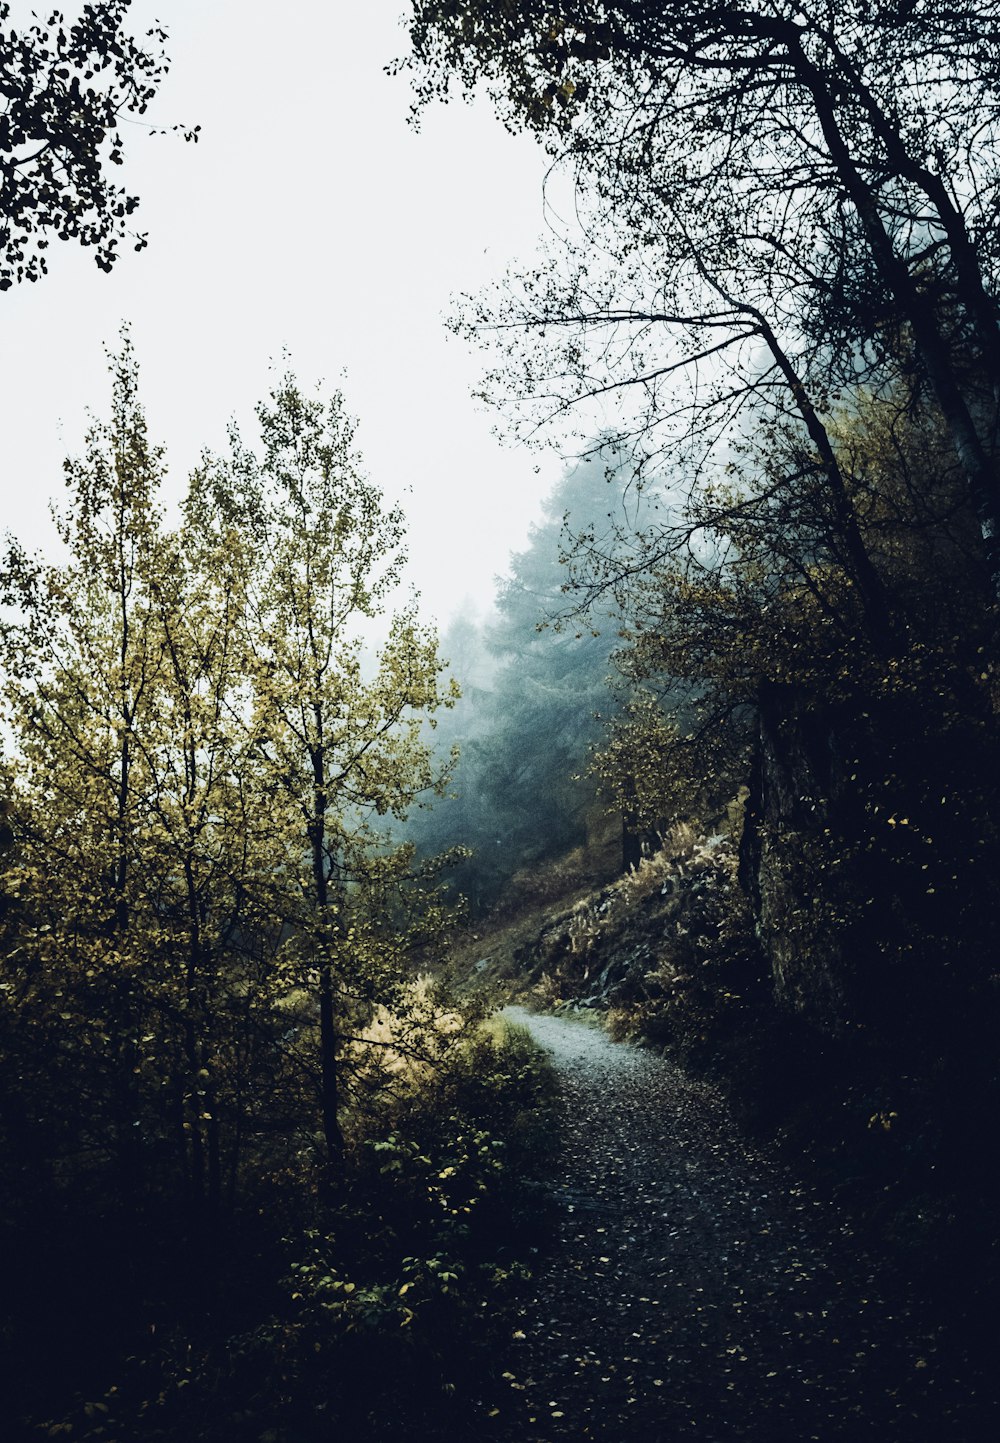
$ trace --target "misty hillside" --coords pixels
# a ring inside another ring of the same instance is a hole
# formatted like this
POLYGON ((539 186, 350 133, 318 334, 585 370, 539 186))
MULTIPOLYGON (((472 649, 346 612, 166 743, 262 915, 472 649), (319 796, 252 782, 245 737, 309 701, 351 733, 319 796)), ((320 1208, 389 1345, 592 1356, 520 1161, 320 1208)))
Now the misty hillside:
POLYGON ((605 735, 607 721, 621 711, 624 683, 616 668, 621 626, 619 607, 613 594, 589 606, 574 591, 570 561, 573 553, 596 546, 622 557, 635 544, 639 527, 656 505, 653 497, 637 486, 624 461, 597 445, 592 455, 569 470, 545 503, 544 520, 532 528, 527 549, 511 557, 509 574, 498 579, 494 611, 481 621, 460 614, 442 635, 442 650, 463 694, 451 711, 434 721, 434 753, 443 767, 457 750, 445 798, 411 814, 401 832, 427 858, 459 846, 473 853, 448 871, 450 892, 464 897, 475 918, 497 905, 512 878, 607 831, 610 799, 601 795, 592 755, 605 735))

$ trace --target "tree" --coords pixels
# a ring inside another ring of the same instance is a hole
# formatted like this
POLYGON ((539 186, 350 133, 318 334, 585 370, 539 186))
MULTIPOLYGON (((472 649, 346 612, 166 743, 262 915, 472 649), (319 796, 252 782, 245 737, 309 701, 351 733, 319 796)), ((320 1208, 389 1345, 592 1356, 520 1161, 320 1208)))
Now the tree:
POLYGON ((902 1051, 924 1047, 930 1030, 954 1043, 985 999, 985 939, 995 924, 987 876, 996 863, 995 792, 996 690, 989 659, 993 629, 973 560, 980 546, 975 521, 963 504, 964 480, 939 419, 887 398, 860 397, 834 428, 838 459, 862 523, 863 539, 883 576, 908 647, 888 657, 864 635, 850 575, 823 544, 822 511, 787 453, 772 452, 771 465, 782 484, 761 484, 750 497, 717 498, 715 517, 701 523, 716 545, 700 555, 651 555, 648 574, 618 587, 627 621, 620 664, 635 691, 613 725, 598 770, 621 790, 621 777, 637 777, 639 811, 650 819, 673 814, 709 824, 741 786, 749 790, 743 823, 742 876, 780 1000, 831 1030, 854 1026, 892 1030, 902 1051), (678 705, 679 687, 687 688, 686 716, 678 705))
POLYGON ((266 922, 252 898, 260 889, 259 810, 248 795, 232 717, 244 674, 237 621, 242 615, 240 549, 234 538, 213 554, 195 547, 191 532, 168 531, 157 497, 165 461, 149 440, 138 395, 136 366, 127 339, 114 361, 111 422, 92 425, 84 456, 67 463, 68 503, 58 522, 68 560, 45 565, 12 544, 4 577, 10 612, 5 628, 4 706, 18 752, 13 799, 19 848, 7 875, 22 912, 17 946, 28 1016, 61 1018, 64 1026, 52 1045, 77 1079, 81 1147, 116 1156, 123 1199, 138 1198, 149 1170, 178 1175, 193 1219, 219 1213, 224 1171, 236 1176, 244 1121, 232 1060, 245 1043, 248 1011, 272 996, 270 981, 237 959, 238 943, 266 922))
POLYGON ((608 684, 621 623, 614 596, 592 594, 584 608, 571 588, 575 557, 598 548, 625 566, 630 547, 650 516, 649 496, 631 485, 626 460, 597 441, 590 456, 569 469, 547 499, 542 522, 531 529, 528 547, 511 557, 510 574, 497 591, 497 622, 489 629, 486 640, 502 661, 494 685, 492 728, 483 749, 478 786, 496 814, 511 860, 523 866, 582 842, 595 808, 595 788, 585 775, 588 753, 600 734, 600 716, 615 710, 608 684), (546 798, 545 812, 539 812, 538 798, 546 798))
POLYGON ((542 521, 531 529, 526 547, 510 558, 509 574, 498 582, 495 613, 477 629, 464 616, 447 631, 443 647, 463 688, 463 698, 438 733, 438 753, 443 761, 453 743, 460 751, 448 801, 413 815, 404 831, 426 851, 442 851, 456 842, 474 853, 456 868, 451 885, 464 894, 476 914, 487 910, 513 876, 584 842, 599 810, 593 783, 586 776, 588 750, 601 733, 598 713, 614 709, 607 682, 620 625, 614 596, 593 594, 584 609, 571 583, 581 568, 579 557, 599 548, 621 566, 652 511, 647 497, 631 486, 628 465, 597 440, 589 458, 570 468, 545 502, 542 521))
POLYGON ((145 881, 138 860, 146 787, 135 745, 152 721, 150 706, 159 659, 157 643, 140 617, 149 600, 146 587, 159 521, 155 498, 161 465, 135 409, 127 361, 116 374, 114 420, 108 428, 93 427, 84 459, 67 465, 70 504, 58 523, 70 559, 66 566, 44 566, 12 544, 6 568, 5 600, 17 608, 5 629, 7 719, 21 752, 16 798, 18 857, 11 888, 29 917, 19 948, 33 957, 25 981, 62 999, 66 1032, 82 1055, 104 1043, 111 1057, 115 1096, 104 1112, 112 1135, 90 1142, 117 1154, 123 1192, 134 1197, 138 1184, 138 1075, 151 986, 133 944, 141 924, 138 906, 145 881), (108 1003, 108 1012, 76 1007, 94 980, 94 991, 108 1003))
POLYGON ((524 279, 520 303, 472 313, 470 325, 516 322, 564 342, 547 362, 526 364, 520 389, 558 413, 583 395, 634 386, 648 403, 636 425, 646 436, 672 418, 697 442, 763 400, 795 417, 839 506, 841 531, 876 628, 888 633, 876 570, 868 565, 822 420, 830 389, 868 374, 874 385, 903 368, 918 373, 939 409, 982 531, 985 569, 995 595, 1000 578, 1000 494, 995 443, 1000 387, 994 248, 998 90, 993 23, 976 5, 848 4, 832 14, 825 5, 691 0, 659 8, 633 3, 448 4, 417 0, 411 24, 418 102, 485 80, 509 125, 533 128, 575 174, 585 229, 561 280, 544 265, 524 279), (686 405, 665 394, 692 362, 698 364, 697 387, 686 405))
MULTIPOLYGON (((745 879, 774 948, 775 979, 789 976, 788 910, 774 898, 832 897, 846 872, 827 854, 827 804, 853 857, 887 858, 875 794, 883 787, 936 831, 929 798, 963 796, 989 850, 991 800, 982 783, 997 713, 990 680, 1000 575, 996 206, 998 105, 995 19, 971 4, 855 5, 744 3, 456 5, 415 3, 411 28, 419 103, 484 80, 509 126, 534 129, 574 187, 573 204, 552 209, 581 219, 532 268, 460 314, 457 326, 499 348, 485 391, 511 406, 523 431, 566 418, 581 402, 612 397, 640 473, 655 463, 681 501, 647 539, 645 575, 600 562, 583 581, 590 591, 617 585, 632 621, 628 665, 639 691, 630 721, 611 741, 611 768, 627 780, 631 753, 652 813, 681 785, 680 807, 705 807, 703 779, 743 777, 751 787, 745 879), (695 690, 689 726, 660 703, 678 680, 695 690), (852 774, 872 805, 851 809, 852 774), (791 885, 786 864, 813 857, 791 885)), ((939 908, 924 937, 938 936, 945 887, 920 894, 914 850, 902 867, 870 865, 880 882, 881 946, 893 956, 892 912, 939 908)), ((983 940, 974 902, 982 872, 955 832, 947 839, 950 924, 970 960, 983 940)), ((848 956, 833 942, 827 982, 848 956)), ((844 910, 832 901, 830 939, 844 910)), ((927 948, 925 984, 936 974, 927 948)))
MULTIPOLYGON (((47 271, 46 251, 53 236, 93 248, 96 263, 103 271, 111 270, 126 239, 139 251, 146 246, 146 236, 129 229, 140 200, 112 181, 107 167, 122 165, 124 149, 120 128, 123 117, 145 114, 166 73, 166 30, 157 23, 138 44, 124 29, 131 0, 102 0, 86 5, 77 21, 67 22, 59 11, 22 29, 8 26, 12 6, 0 3, 0 176, 0 290, 9 290, 15 281, 35 281, 47 271)), ((185 131, 187 140, 197 140, 199 127, 185 131)))
MULTIPOLYGON (((442 790, 448 768, 435 769, 422 728, 440 707, 452 704, 458 689, 442 683, 435 631, 420 624, 412 601, 390 617, 387 635, 373 656, 365 650, 372 623, 383 617, 404 565, 402 514, 396 507, 386 509, 377 488, 363 476, 353 444, 354 429, 338 393, 327 403, 304 396, 290 375, 258 410, 264 448, 259 459, 233 434, 231 456, 208 464, 195 480, 188 506, 189 522, 212 526, 234 520, 245 540, 243 563, 247 568, 243 633, 249 691, 245 729, 253 760, 252 787, 267 807, 273 847, 272 875, 287 936, 284 952, 293 976, 317 1000, 319 1023, 317 1086, 328 1178, 338 1178, 345 1150, 339 1115, 350 1046, 377 1008, 400 1002, 406 978, 407 928, 392 900, 407 891, 410 849, 391 851, 380 835, 377 818, 402 818, 420 795, 442 790)), ((432 925, 433 904, 417 930, 432 925)))

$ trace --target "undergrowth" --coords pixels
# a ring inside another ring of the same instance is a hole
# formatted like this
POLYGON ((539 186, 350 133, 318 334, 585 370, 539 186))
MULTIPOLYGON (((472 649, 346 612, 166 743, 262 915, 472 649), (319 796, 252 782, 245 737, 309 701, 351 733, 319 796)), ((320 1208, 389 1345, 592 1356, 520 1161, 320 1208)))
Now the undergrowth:
POLYGON ((509 1331, 508 1307, 536 1248, 542 1222, 534 1181, 554 1139, 553 1081, 549 1068, 524 1031, 495 1018, 482 1025, 416 1087, 401 1091, 357 1140, 337 1198, 323 1207, 287 1186, 270 1200, 263 1191, 252 1231, 268 1245, 244 1250, 242 1265, 257 1274, 243 1283, 260 1312, 221 1334, 210 1318, 163 1330, 130 1358, 112 1387, 41 1425, 31 1436, 142 1443, 315 1443, 346 1432, 354 1441, 456 1436, 492 1389, 498 1338, 509 1331))

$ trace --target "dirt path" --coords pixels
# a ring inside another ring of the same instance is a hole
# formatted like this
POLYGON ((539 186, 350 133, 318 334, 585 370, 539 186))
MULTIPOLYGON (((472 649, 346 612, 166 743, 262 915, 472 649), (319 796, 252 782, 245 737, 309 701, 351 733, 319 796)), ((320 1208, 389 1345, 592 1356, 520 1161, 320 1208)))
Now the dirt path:
POLYGON ((852 1443, 877 1438, 887 1443, 974 1443, 1000 1436, 985 1423, 984 1403, 948 1362, 934 1328, 922 1323, 897 1286, 885 1286, 844 1221, 743 1140, 717 1095, 650 1052, 614 1043, 586 1024, 509 1009, 554 1059, 564 1114, 564 1146, 551 1171, 559 1221, 555 1246, 536 1272, 514 1343, 507 1399, 490 1421, 490 1436, 514 1443, 542 1443, 565 1438, 616 1443, 747 1440, 757 1443, 852 1443))

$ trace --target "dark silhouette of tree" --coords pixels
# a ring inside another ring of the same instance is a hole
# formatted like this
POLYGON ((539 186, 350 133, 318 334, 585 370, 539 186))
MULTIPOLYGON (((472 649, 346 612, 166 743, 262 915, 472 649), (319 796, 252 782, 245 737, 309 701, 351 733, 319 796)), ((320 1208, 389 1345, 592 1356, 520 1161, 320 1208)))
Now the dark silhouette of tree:
POLYGON ((545 338, 550 354, 524 362, 517 394, 532 396, 532 415, 562 413, 581 396, 638 387, 646 406, 635 426, 647 438, 659 427, 662 449, 679 444, 667 421, 684 422, 687 440, 703 443, 762 406, 797 417, 841 506, 841 528, 875 628, 888 629, 876 576, 868 564, 821 421, 832 391, 861 377, 876 385, 901 368, 918 379, 941 413, 981 528, 986 568, 995 590, 1000 579, 1000 498, 995 443, 1000 395, 1000 346, 996 302, 996 138, 1000 115, 996 14, 978 5, 819 4, 772 0, 664 5, 535 0, 520 6, 416 1, 410 27, 419 102, 485 80, 509 126, 534 130, 575 177, 583 233, 560 276, 546 263, 522 279, 512 302, 471 311, 471 328, 500 323, 502 337, 526 325, 545 338), (698 368, 684 403, 675 396, 679 374, 698 368))
MULTIPOLYGON (((21 29, 9 25, 11 6, 0 6, 0 291, 22 280, 35 281, 47 271, 46 251, 52 239, 73 240, 93 250, 98 267, 110 272, 125 241, 141 251, 147 243, 146 235, 131 230, 131 219, 140 201, 113 180, 110 168, 123 164, 122 121, 145 113, 169 67, 163 48, 168 32, 157 23, 139 42, 125 30, 131 0, 103 0, 84 6, 79 18, 70 22, 58 11, 21 29)), ((187 140, 197 140, 199 126, 184 131, 187 140)))

